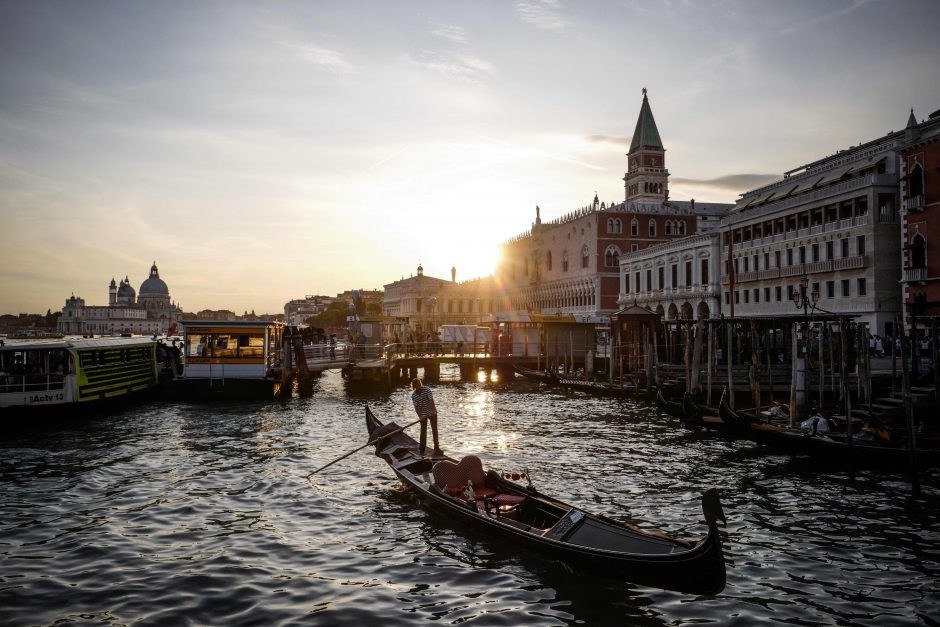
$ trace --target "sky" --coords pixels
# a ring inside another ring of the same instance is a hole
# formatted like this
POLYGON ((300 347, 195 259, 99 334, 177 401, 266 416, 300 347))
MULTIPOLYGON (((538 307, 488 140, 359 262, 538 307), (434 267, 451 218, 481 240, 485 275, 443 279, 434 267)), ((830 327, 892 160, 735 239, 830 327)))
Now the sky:
POLYGON ((912 107, 919 120, 940 108, 940 3, 933 0, 695 0, 313 1, 0 1, 0 313, 56 311, 72 293, 92 304, 106 304, 110 279, 128 277, 136 290, 155 261, 173 299, 190 313, 206 308, 277 313, 290 298, 380 287, 413 274, 420 262, 426 274, 447 279, 455 266, 458 282, 493 272, 501 243, 530 228, 538 204, 546 221, 588 204, 596 192, 602 201, 623 201, 627 151, 645 89, 665 147, 671 199, 727 202, 791 169, 904 127, 912 107))

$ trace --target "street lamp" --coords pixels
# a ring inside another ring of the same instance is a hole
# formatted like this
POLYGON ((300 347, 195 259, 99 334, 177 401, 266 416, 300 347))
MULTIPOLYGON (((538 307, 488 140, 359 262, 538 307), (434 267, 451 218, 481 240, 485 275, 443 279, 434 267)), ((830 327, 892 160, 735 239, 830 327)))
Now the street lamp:
POLYGON ((820 297, 819 291, 815 290, 808 296, 807 292, 809 281, 808 276, 804 274, 800 280, 800 289, 792 294, 792 299, 797 309, 803 309, 804 313, 804 317, 808 316, 808 309, 815 310, 820 297))

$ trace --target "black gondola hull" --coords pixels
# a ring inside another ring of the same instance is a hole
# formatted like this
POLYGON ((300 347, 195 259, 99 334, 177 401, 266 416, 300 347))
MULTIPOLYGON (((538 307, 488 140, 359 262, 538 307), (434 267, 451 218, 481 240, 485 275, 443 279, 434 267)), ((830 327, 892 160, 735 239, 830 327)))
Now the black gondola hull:
MULTIPOLYGON (((514 483, 500 480, 500 490, 525 497, 534 508, 557 513, 563 512, 552 527, 544 530, 484 512, 476 507, 429 486, 427 475, 435 462, 447 457, 425 458, 417 454, 417 446, 413 439, 401 432, 378 441, 375 452, 388 463, 403 485, 420 497, 423 504, 429 509, 457 520, 470 527, 508 540, 515 545, 523 545, 542 555, 586 568, 590 572, 649 586, 696 594, 717 594, 725 587, 725 565, 716 521, 706 513, 709 530, 707 536, 696 543, 684 542, 630 528, 604 517, 590 514, 529 488, 524 488, 514 483), (647 554, 617 550, 617 545, 653 546, 656 550, 647 554), (589 540, 596 540, 597 534, 608 534, 611 548, 603 549, 590 545, 589 540), (577 518, 570 530, 565 530, 566 517, 577 518)), ((372 441, 373 435, 382 425, 367 408, 367 424, 372 441)))

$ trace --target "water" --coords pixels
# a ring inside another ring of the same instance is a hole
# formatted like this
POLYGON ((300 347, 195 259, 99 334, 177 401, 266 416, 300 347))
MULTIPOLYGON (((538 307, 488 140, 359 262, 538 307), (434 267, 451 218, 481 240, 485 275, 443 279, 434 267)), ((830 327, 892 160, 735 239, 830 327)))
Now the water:
POLYGON ((653 407, 609 399, 569 398, 524 381, 503 384, 444 382, 433 387, 441 415, 442 445, 451 455, 479 454, 488 466, 501 470, 529 469, 540 489, 590 510, 694 539, 706 533, 698 497, 707 487, 718 486, 729 523, 723 532, 728 571, 728 587, 716 597, 696 597, 599 578, 475 532, 419 508, 383 462, 366 448, 308 481, 306 473, 365 442, 364 407, 367 401, 381 418, 411 422, 409 393, 402 388, 387 396, 359 396, 346 390, 337 373, 329 373, 316 383, 312 397, 279 402, 202 405, 157 402, 56 428, 7 433, 0 441, 0 624, 229 625, 245 624, 410 625, 417 623, 492 625, 671 625, 688 623, 751 624, 759 621, 811 625, 939 624, 940 610, 940 476, 935 470, 924 476, 924 499, 914 503, 906 476, 884 471, 847 471, 765 451, 751 444, 686 430, 653 407))

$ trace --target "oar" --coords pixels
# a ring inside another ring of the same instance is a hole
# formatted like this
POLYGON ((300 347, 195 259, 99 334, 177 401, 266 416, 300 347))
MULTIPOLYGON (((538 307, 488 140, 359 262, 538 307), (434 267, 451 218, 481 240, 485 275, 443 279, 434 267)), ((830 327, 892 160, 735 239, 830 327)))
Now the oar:
POLYGON ((399 433, 409 427, 419 423, 420 419, 402 427, 382 435, 375 439, 370 441, 363 445, 337 458, 332 461, 308 474, 306 478, 318 473, 323 470, 359 451, 369 446, 374 444, 383 438, 399 433))

